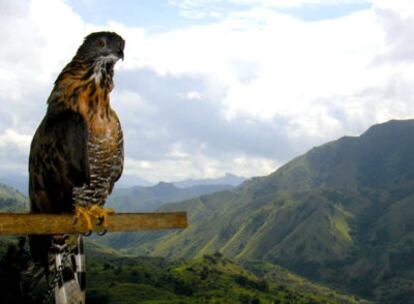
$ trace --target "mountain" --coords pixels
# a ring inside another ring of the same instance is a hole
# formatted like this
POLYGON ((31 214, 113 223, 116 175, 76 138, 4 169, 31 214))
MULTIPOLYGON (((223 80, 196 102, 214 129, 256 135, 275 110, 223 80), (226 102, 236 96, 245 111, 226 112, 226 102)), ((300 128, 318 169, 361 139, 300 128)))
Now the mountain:
POLYGON ((0 175, 0 184, 8 185, 8 186, 13 188, 25 195, 28 195, 28 176, 24 175, 0 175))
POLYGON ((0 184, 0 212, 23 212, 27 210, 28 210, 28 198, 24 195, 18 191, 13 188, 3 184, 0 184))
POLYGON ((133 175, 123 174, 119 180, 115 185, 115 187, 116 189, 133 187, 134 186, 149 186, 154 185, 150 182, 146 181, 146 180, 135 175, 133 175))
POLYGON ((414 297, 414 120, 397 121, 393 120, 370 128, 359 137, 344 137, 311 150, 288 163, 269 176, 256 178, 247 181, 234 190, 212 194, 183 202, 165 205, 160 210, 164 211, 187 210, 189 217, 190 226, 183 231, 159 232, 125 235, 121 238, 113 238, 109 244, 126 252, 178 258, 200 258, 205 254, 220 252, 226 256, 241 261, 261 261, 281 265, 308 278, 386 303, 411 303, 414 297))
POLYGON ((219 178, 203 179, 190 179, 172 183, 176 186, 182 188, 186 188, 201 185, 227 185, 235 187, 238 186, 246 180, 246 178, 237 176, 230 173, 226 173, 225 176, 219 178))
POLYGON ((123 212, 152 211, 164 204, 170 202, 176 202, 212 193, 231 189, 233 187, 226 185, 199 185, 186 188, 179 188, 170 183, 161 182, 156 185, 148 187, 136 186, 124 189, 116 189, 109 198, 106 206, 113 208, 118 212, 123 212))

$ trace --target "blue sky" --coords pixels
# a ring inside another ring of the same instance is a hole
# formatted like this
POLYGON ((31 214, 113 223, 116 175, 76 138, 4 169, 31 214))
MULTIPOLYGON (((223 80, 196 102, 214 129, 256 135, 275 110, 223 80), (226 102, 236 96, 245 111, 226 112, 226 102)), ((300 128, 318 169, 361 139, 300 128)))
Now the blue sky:
MULTIPOLYGON (((164 30, 187 26, 191 24, 204 24, 211 21, 215 17, 197 18, 186 18, 180 12, 185 9, 178 3, 181 1, 170 1, 154 0, 150 1, 112 0, 99 1, 95 0, 67 0, 66 3, 86 21, 98 25, 104 25, 110 20, 121 22, 128 26, 139 27, 144 27, 156 30, 164 30)), ((285 5, 279 7, 273 7, 272 9, 287 14, 305 21, 316 21, 320 20, 333 19, 348 15, 354 12, 371 8, 373 3, 367 2, 356 2, 352 1, 336 3, 307 3, 300 5, 286 5, 290 1, 286 1, 285 5)), ((222 13, 234 11, 251 9, 255 5, 244 3, 231 3, 224 1, 212 1, 210 6, 207 1, 199 3, 195 1, 191 10, 216 11, 222 13)), ((261 7, 266 6, 263 4, 256 5, 256 7, 261 7)))
POLYGON ((322 5, 314 4, 306 4, 298 7, 279 9, 280 11, 305 21, 317 21, 330 19, 334 19, 342 17, 358 11, 365 10, 372 8, 372 4, 368 2, 364 3, 355 3, 349 2, 351 3, 329 4, 322 5))
POLYGON ((117 63, 115 74, 115 88, 111 95, 111 104, 120 116, 125 136, 126 160, 125 176, 144 179, 153 182, 218 177, 228 172, 248 177, 269 174, 288 161, 313 147, 346 135, 359 135, 373 124, 393 119, 411 118, 414 114, 414 49, 412 41, 414 34, 414 5, 408 0, 385 1, 337 0, 200 0, 166 1, 30 0, 19 1, 5 0, 0 3, 0 38, 4 46, 0 50, 0 78, 2 85, 0 92, 0 175, 25 175, 31 138, 46 109, 46 101, 54 80, 63 67, 73 56, 82 39, 91 32, 101 30, 116 31, 126 39, 125 61, 117 63))
POLYGON ((154 0, 152 1, 130 1, 122 0, 118 1, 114 0, 104 1, 104 5, 100 5, 101 1, 68 0, 67 3, 87 22, 98 25, 105 25, 109 20, 120 22, 128 26, 135 27, 145 27, 150 29, 159 30, 184 26, 188 24, 188 20, 180 16, 177 8, 165 1, 154 0))

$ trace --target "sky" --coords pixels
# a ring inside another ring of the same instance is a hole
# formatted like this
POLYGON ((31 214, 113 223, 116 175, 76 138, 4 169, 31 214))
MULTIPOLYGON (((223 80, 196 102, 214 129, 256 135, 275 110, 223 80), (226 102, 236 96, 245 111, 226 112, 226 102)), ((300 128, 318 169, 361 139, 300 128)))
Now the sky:
POLYGON ((103 30, 115 31, 126 40, 125 61, 117 63, 115 71, 115 87, 111 94, 111 105, 120 117, 125 137, 125 176, 140 178, 151 182, 220 177, 227 172, 247 177, 269 174, 288 161, 314 147, 346 135, 356 137, 372 125, 394 119, 411 119, 414 115, 414 2, 398 0, 202 0, 166 1, 86 0, 0 0, 0 175, 27 175, 27 165, 31 139, 46 110, 46 101, 57 76, 66 63, 70 61, 85 36, 91 32, 103 30))

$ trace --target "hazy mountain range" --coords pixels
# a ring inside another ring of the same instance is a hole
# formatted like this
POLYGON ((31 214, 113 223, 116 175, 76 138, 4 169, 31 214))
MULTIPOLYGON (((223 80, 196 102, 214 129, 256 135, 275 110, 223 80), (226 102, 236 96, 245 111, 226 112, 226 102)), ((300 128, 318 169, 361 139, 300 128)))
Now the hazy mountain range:
POLYGON ((125 188, 115 189, 109 198, 106 205, 113 208, 118 211, 126 212, 149 211, 155 210, 165 203, 176 202, 220 191, 228 190, 234 187, 227 185, 199 185, 183 188, 179 188, 170 183, 161 182, 156 185, 147 187, 140 186, 136 186, 129 188, 125 188))
MULTIPOLYGON (((188 188, 196 186, 212 185, 213 186, 219 185, 224 186, 231 186, 235 187, 239 185, 247 179, 230 173, 226 173, 224 176, 216 178, 204 179, 189 179, 181 181, 169 183, 181 188, 188 188)), ((28 194, 28 176, 24 175, 0 175, 0 183, 7 185, 13 188, 26 195, 28 194)), ((119 181, 115 184, 115 189, 126 189, 136 187, 149 187, 156 185, 144 179, 134 175, 128 175, 124 174, 119 181)))
POLYGON ((21 193, 25 195, 28 195, 28 176, 22 175, 0 175, 0 184, 7 185, 7 186, 19 191, 21 193))
POLYGON ((28 198, 24 195, 10 186, 6 185, 0 183, 0 212, 22 212, 28 210, 28 198))
POLYGON ((189 179, 177 182, 173 182, 174 185, 181 188, 185 188, 202 185, 226 185, 235 187, 240 185, 240 184, 246 180, 246 178, 245 177, 241 177, 230 173, 226 173, 223 177, 206 179, 189 179))
POLYGON ((178 258, 196 258, 208 253, 219 252, 238 261, 254 260, 278 264, 307 277, 386 302, 409 303, 414 297, 414 120, 392 121, 372 127, 359 137, 344 137, 316 148, 288 163, 269 176, 251 179, 234 190, 217 193, 187 201, 163 206, 161 211, 187 210, 191 226, 182 231, 160 232, 137 234, 110 235, 100 241, 129 253, 178 258))

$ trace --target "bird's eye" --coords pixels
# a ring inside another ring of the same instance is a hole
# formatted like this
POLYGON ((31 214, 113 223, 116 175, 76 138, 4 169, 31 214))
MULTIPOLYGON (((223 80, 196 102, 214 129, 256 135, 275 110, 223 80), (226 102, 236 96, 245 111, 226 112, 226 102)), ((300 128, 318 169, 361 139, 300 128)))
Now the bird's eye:
POLYGON ((99 47, 104 47, 105 45, 105 41, 103 39, 99 39, 96 41, 96 45, 99 47))

